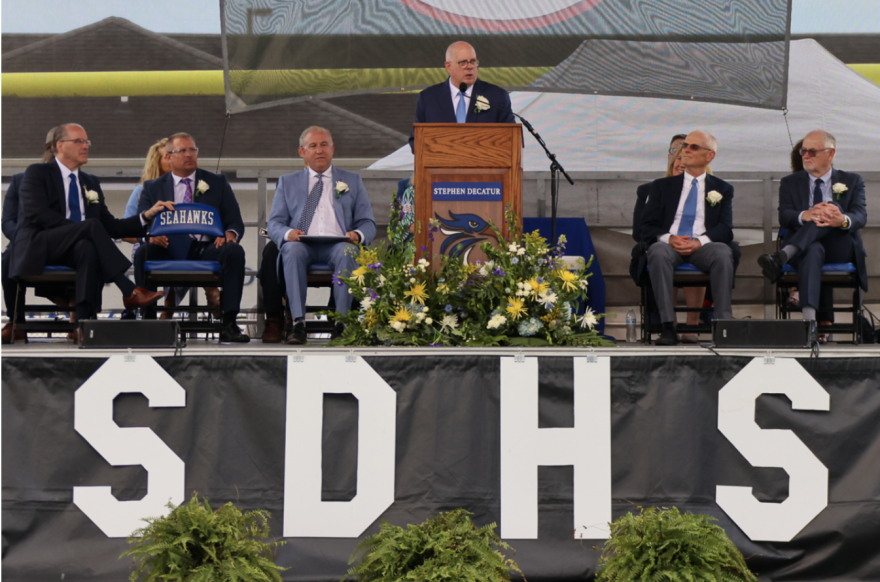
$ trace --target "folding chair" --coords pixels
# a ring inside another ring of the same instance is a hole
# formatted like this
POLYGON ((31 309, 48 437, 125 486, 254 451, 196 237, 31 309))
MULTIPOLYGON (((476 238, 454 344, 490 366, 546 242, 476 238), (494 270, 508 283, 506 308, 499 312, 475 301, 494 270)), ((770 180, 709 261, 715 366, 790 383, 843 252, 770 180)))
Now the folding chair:
MULTIPOLYGON (((650 276, 646 278, 646 283, 641 286, 641 300, 640 304, 641 318, 641 339, 643 343, 650 343, 652 333, 661 333, 662 325, 658 317, 656 322, 651 321, 651 315, 660 311, 652 299, 650 276)), ((710 274, 702 271, 692 264, 684 263, 677 267, 673 273, 673 287, 711 287, 710 274)), ((677 324, 677 333, 712 333, 711 323, 702 322, 696 325, 677 324)), ((713 311, 711 307, 692 308, 676 306, 673 307, 675 313, 687 313, 696 311, 702 313, 713 311)))
POLYGON ((15 309, 12 315, 13 329, 13 343, 15 339, 15 330, 20 329, 28 331, 48 333, 51 337, 52 333, 66 333, 75 329, 78 325, 68 320, 54 320, 26 321, 22 323, 17 323, 20 315, 18 311, 20 302, 25 313, 55 313, 68 311, 55 305, 29 304, 21 303, 21 298, 26 296, 26 288, 31 287, 49 287, 58 290, 58 296, 67 296, 75 292, 76 274, 75 270, 65 266, 52 266, 46 265, 41 275, 19 276, 17 285, 15 309))
MULTIPOLYGON (((174 211, 166 210, 157 215, 150 230, 150 236, 168 236, 170 260, 146 261, 144 267, 146 282, 150 285, 172 287, 222 287, 221 265, 218 261, 187 260, 190 245, 194 242, 191 235, 202 235, 212 237, 221 237, 225 235, 218 210, 208 205, 193 203, 176 205, 174 211)), ((177 306, 168 308, 158 306, 157 309, 190 313, 190 318, 180 322, 181 340, 186 333, 219 333, 222 327, 222 320, 214 320, 208 306, 193 305, 192 299, 198 295, 193 292, 190 307, 177 306), (199 320, 198 314, 203 312, 207 314, 204 320, 199 320)))

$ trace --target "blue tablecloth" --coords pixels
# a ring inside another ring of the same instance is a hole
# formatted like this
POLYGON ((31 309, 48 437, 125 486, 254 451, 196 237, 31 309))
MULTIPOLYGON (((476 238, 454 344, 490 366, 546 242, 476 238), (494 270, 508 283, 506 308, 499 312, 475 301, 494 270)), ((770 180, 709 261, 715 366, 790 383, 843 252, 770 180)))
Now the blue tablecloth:
MULTIPOLYGON (((606 302, 604 279, 598 259, 594 256, 595 252, 588 226, 583 218, 557 218, 556 229, 557 237, 563 233, 567 239, 565 255, 583 256, 586 262, 593 255, 593 261, 589 271, 593 275, 589 278, 588 297, 587 304, 595 313, 604 313, 606 302)), ((530 218, 523 218, 523 232, 540 231, 541 235, 549 240, 551 232, 551 218, 530 218)), ((602 318, 597 326, 598 331, 604 334, 605 322, 602 318)))

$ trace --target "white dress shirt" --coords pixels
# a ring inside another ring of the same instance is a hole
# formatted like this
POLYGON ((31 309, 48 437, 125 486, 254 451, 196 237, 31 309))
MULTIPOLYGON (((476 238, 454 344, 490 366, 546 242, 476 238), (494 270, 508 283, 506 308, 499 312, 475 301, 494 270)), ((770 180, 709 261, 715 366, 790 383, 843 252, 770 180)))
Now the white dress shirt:
POLYGON ((80 208, 82 220, 85 220, 85 204, 83 187, 82 186, 79 175, 78 170, 69 170, 56 156, 55 160, 58 165, 61 172, 64 191, 65 206, 66 210, 65 218, 70 219, 69 193, 70 185, 70 174, 73 173, 76 177, 77 186, 79 195, 80 208))
MULTIPOLYGON (((461 98, 460 93, 459 87, 454 86, 450 77, 448 82, 450 87, 453 109, 454 112, 457 111, 458 103, 461 98)), ((473 89, 473 85, 469 86, 464 94, 465 96, 465 112, 467 113, 471 98, 472 91, 473 89)))
MULTIPOLYGON (((692 238, 700 241, 703 246, 713 241, 706 235, 705 220, 705 186, 706 172, 697 177, 697 195, 696 214, 693 226, 693 233, 692 238)), ((692 187, 692 183, 695 177, 685 172, 683 176, 684 181, 678 207, 676 212, 674 221, 671 226, 669 232, 660 236, 658 240, 668 244, 671 235, 677 235, 686 201, 692 187)))
MULTIPOLYGON (((322 193, 308 230, 305 234, 313 236, 334 236, 345 237, 346 233, 341 228, 335 210, 334 201, 335 191, 332 179, 332 165, 322 173, 322 193)), ((318 180, 318 173, 308 167, 308 192, 311 192, 318 180)), ((286 240, 293 228, 286 230, 284 237, 286 240)), ((363 241, 363 234, 357 231, 359 235, 363 241)), ((305 212, 305 204, 302 211, 305 212)))

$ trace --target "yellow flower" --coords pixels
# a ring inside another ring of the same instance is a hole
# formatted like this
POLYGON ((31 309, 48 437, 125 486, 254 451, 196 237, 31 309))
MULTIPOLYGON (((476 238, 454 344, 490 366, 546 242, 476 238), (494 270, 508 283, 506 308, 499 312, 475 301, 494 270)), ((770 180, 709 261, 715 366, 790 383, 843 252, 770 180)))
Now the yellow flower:
POLYGON ((404 295, 410 297, 410 303, 420 302, 423 306, 428 295, 425 289, 425 283, 416 283, 407 291, 405 291, 404 295))
POLYGON ((411 321, 411 313, 404 307, 400 307, 395 313, 391 319, 391 323, 400 322, 407 322, 411 321))
POLYGON ((537 277, 533 277, 533 278, 526 282, 529 287, 530 295, 535 298, 549 289, 550 285, 542 279, 539 281, 537 277))
POLYGON ((524 315, 526 311, 524 307, 523 300, 515 297, 508 297, 508 304, 506 308, 506 311, 514 321, 524 315))
POLYGON ((369 270, 366 266, 362 266, 352 272, 352 277, 356 279, 359 284, 364 285, 364 277, 368 272, 369 274, 369 270))
POLYGON ((566 268, 563 268, 555 272, 557 276, 561 282, 562 288, 568 291, 572 291, 576 290, 575 280, 577 282, 577 275, 576 275, 566 268))
POLYGON ((365 313, 364 318, 364 322, 365 326, 369 328, 375 326, 379 321, 379 315, 373 311, 372 307, 365 313))
POLYGON ((369 250, 363 249, 356 258, 358 264, 365 267, 371 264, 375 264, 379 262, 378 253, 374 250, 369 250))

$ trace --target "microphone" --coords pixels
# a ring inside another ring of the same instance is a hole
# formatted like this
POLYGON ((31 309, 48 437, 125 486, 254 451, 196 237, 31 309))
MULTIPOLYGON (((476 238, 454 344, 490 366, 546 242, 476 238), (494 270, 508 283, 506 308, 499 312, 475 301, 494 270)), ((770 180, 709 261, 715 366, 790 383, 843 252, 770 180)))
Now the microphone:
POLYGON ((460 83, 459 88, 461 93, 465 94, 467 90, 467 85, 465 82, 461 82, 463 83, 460 83))

